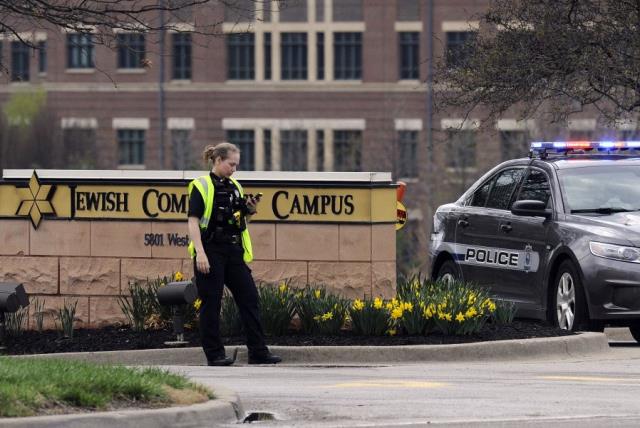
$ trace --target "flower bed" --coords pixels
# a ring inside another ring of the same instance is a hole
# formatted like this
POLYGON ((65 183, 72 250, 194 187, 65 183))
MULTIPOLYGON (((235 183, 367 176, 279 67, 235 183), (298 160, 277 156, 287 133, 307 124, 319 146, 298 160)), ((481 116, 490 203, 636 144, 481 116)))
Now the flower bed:
MULTIPOLYGON (((571 333, 538 322, 528 321, 512 321, 516 310, 511 303, 491 300, 486 290, 471 284, 461 282, 441 283, 414 277, 399 281, 396 297, 386 300, 380 297, 367 297, 351 300, 329 292, 323 287, 292 288, 285 282, 278 284, 264 284, 259 287, 261 314, 268 345, 384 345, 461 343, 478 341, 557 336, 571 333)), ((25 331, 20 328, 20 314, 15 314, 11 322, 10 335, 5 339, 6 353, 13 354, 158 348, 166 346, 164 342, 177 339, 170 329, 171 311, 159 305, 156 296, 157 290, 172 279, 182 279, 181 273, 172 276, 130 285, 130 297, 122 298, 119 304, 131 325, 98 329, 73 329, 73 302, 65 302, 65 308, 57 312, 60 323, 57 331, 25 331)), ((226 293, 223 298, 221 316, 221 332, 227 345, 244 344, 240 319, 232 297, 226 293)), ((190 346, 200 346, 197 316, 201 301, 197 300, 193 305, 185 305, 182 309, 186 323, 185 340, 190 346)))

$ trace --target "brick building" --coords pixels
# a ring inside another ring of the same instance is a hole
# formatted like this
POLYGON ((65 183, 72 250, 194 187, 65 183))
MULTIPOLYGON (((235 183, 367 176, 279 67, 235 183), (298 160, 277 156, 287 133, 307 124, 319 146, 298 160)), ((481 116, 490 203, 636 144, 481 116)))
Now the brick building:
MULTIPOLYGON (((13 95, 36 88, 45 89, 47 109, 52 118, 48 135, 61 141, 62 150, 76 154, 66 158, 65 168, 199 169, 199 153, 205 144, 227 139, 239 145, 243 152, 241 169, 256 170, 359 171, 392 171, 394 178, 408 182, 406 201, 409 211, 409 226, 400 232, 398 260, 413 258, 424 267, 432 207, 455 199, 466 186, 501 159, 524 153, 528 138, 585 137, 597 131, 596 121, 589 116, 572 121, 567 128, 544 126, 534 121, 523 123, 507 116, 484 132, 476 132, 478 123, 458 113, 433 113, 427 82, 430 63, 443 56, 454 66, 464 53, 460 48, 480 27, 475 17, 486 8, 487 1, 461 0, 295 0, 280 12, 269 1, 254 3, 248 0, 237 3, 252 12, 240 14, 211 5, 166 18, 176 21, 175 29, 190 29, 196 20, 220 21, 219 36, 168 31, 163 48, 158 35, 118 32, 108 46, 94 43, 91 35, 63 32, 58 29, 25 30, 23 35, 40 47, 35 51, 5 34, 0 48, 6 69, 0 85, 0 100, 5 106, 13 95)), ((10 167, 31 167, 27 160, 19 160, 10 167)), ((4 157, 9 156, 5 143, 4 157)))

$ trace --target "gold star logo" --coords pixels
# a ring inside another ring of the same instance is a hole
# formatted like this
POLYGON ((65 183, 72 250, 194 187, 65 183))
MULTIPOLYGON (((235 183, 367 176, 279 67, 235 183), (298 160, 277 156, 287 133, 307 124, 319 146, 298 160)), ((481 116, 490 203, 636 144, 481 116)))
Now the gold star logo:
POLYGON ((55 186, 51 185, 41 185, 35 169, 29 181, 27 191, 22 193, 26 196, 21 202, 17 210, 16 215, 21 216, 28 216, 30 219, 34 228, 37 228, 44 215, 51 214, 55 215, 55 211, 51 203, 55 190, 55 186))

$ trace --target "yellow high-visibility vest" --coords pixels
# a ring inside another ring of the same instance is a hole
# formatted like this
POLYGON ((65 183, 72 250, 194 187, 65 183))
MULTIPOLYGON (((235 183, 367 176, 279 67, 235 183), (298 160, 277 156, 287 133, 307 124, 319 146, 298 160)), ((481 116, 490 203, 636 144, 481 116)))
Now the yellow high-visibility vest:
MULTIPOLYGON (((188 186, 189 199, 194 188, 198 190, 204 201, 205 209, 203 214, 199 221, 200 232, 206 230, 209 224, 214 205, 214 198, 215 188, 211 176, 208 174, 199 177, 191 181, 188 186)), ((242 244, 244 250, 243 259, 245 263, 250 263, 253 259, 252 246, 248 227, 241 232, 242 244)), ((191 239, 188 248, 188 252, 193 259, 196 255, 195 245, 191 239)), ((236 187, 240 193, 240 197, 244 196, 243 188, 234 178, 229 178, 236 187)))

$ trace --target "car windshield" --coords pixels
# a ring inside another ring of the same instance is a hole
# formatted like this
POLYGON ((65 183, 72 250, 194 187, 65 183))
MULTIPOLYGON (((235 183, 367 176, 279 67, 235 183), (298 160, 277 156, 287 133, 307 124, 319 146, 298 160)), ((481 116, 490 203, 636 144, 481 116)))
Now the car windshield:
POLYGON ((558 171, 561 186, 569 209, 571 213, 611 214, 617 212, 640 211, 640 165, 624 166, 602 166, 562 169, 558 171))

